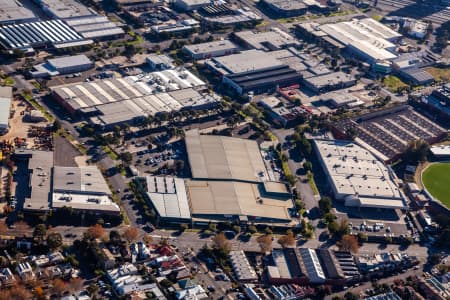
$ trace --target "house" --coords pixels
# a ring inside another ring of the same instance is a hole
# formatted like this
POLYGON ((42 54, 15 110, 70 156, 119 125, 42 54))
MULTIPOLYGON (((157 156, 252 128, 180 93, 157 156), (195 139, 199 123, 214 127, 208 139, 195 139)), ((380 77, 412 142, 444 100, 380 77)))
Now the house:
POLYGON ((0 269, 0 287, 4 287, 13 284, 16 280, 13 274, 9 268, 4 268, 0 269))
POLYGON ((196 300, 205 299, 209 298, 207 294, 203 288, 199 285, 196 285, 176 292, 175 295, 178 300, 191 300, 195 299, 196 300))
POLYGON ((21 279, 25 281, 31 280, 34 279, 35 275, 31 266, 29 262, 25 262, 23 263, 19 263, 16 268, 16 271, 21 279))

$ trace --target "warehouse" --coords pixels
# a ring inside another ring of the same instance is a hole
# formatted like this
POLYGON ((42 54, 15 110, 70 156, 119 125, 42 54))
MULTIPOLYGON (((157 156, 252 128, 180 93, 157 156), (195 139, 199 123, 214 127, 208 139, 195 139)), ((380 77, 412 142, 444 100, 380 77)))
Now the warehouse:
POLYGON ((182 51, 186 53, 190 57, 197 60, 202 59, 221 56, 226 55, 233 54, 239 51, 239 48, 232 42, 228 40, 219 40, 210 42, 183 46, 182 51))
POLYGON ((356 84, 356 80, 354 76, 350 74, 344 73, 340 71, 338 72, 328 73, 324 75, 315 76, 302 79, 305 86, 316 93, 320 93, 346 88, 352 86, 356 84))
POLYGON ((11 105, 12 93, 12 87, 0 87, 0 135, 6 134, 9 130, 9 121, 11 105))
POLYGON ((224 220, 228 219, 244 221, 269 222, 282 222, 287 223, 291 220, 288 209, 292 207, 291 196, 284 183, 271 181, 258 146, 255 141, 221 136, 200 135, 197 129, 186 132, 185 141, 193 180, 186 180, 186 188, 189 198, 192 217, 196 218, 224 220))
POLYGON ((260 93, 268 90, 300 83, 301 75, 273 55, 260 50, 249 50, 237 54, 214 58, 206 62, 207 66, 219 74, 223 76, 222 80, 223 84, 227 85, 233 89, 239 94, 243 94, 249 92, 260 93))
POLYGON ((49 21, 30 22, 21 24, 9 25, 0 27, 0 44, 7 49, 19 49, 25 51, 31 51, 35 48, 44 48, 50 46, 58 49, 63 48, 93 44, 93 40, 86 40, 69 26, 60 20, 51 20, 49 21))
POLYGON ((84 55, 74 55, 76 56, 61 57, 59 58, 49 59, 46 63, 35 65, 33 71, 30 72, 33 77, 43 77, 54 76, 79 72, 85 71, 94 67, 94 63, 90 59, 84 55))
POLYGON ((395 42, 403 36, 386 26, 370 18, 356 19, 351 21, 307 27, 303 26, 302 29, 331 45, 344 45, 349 52, 372 64, 382 61, 390 61, 397 58, 395 42), (329 41, 334 39, 334 43, 329 41))
POLYGON ((314 140, 314 145, 321 164, 324 170, 333 192, 335 198, 344 202, 345 206, 392 209, 407 209, 408 207, 403 194, 395 182, 396 178, 392 171, 387 167, 371 153, 367 150, 352 142, 335 140, 314 140))
POLYGON ((123 36, 125 32, 113 22, 109 21, 107 17, 99 15, 89 8, 76 0, 38 0, 38 2, 42 8, 50 17, 64 21, 84 38, 87 39, 101 40, 107 38, 117 38, 123 36))
POLYGON ((290 17, 302 15, 306 13, 307 11, 307 5, 301 0, 262 0, 263 4, 265 5, 278 15, 282 17, 290 17))
POLYGON ((408 83, 415 86, 420 85, 426 85, 430 84, 434 82, 434 77, 429 73, 426 70, 415 67, 410 67, 412 68, 405 68, 398 71, 400 77, 406 81, 408 83))
POLYGON ((145 199, 150 202, 157 213, 159 218, 158 222, 163 222, 168 221, 173 223, 178 222, 188 222, 191 220, 191 216, 184 179, 180 178, 168 177, 146 176, 146 177, 138 181, 140 188, 144 190, 145 199))
POLYGON ((295 47, 299 45, 299 41, 293 37, 289 34, 277 28, 273 28, 269 31, 263 32, 245 31, 235 32, 234 35, 238 42, 244 46, 249 49, 253 49, 269 51, 279 50, 290 47, 295 47))
POLYGON ((38 19, 32 11, 22 5, 19 1, 9 0, 0 0, 0 24, 5 25, 13 24, 17 23, 37 21, 38 19))
POLYGON ((51 183, 53 164, 53 152, 47 151, 42 151, 27 149, 17 149, 14 154, 14 158, 17 167, 16 176, 17 186, 15 196, 19 204, 23 203, 23 210, 32 213, 38 213, 50 211, 51 199, 51 183))
POLYGON ((70 207, 74 210, 80 212, 98 213, 112 215, 120 215, 120 208, 112 199, 112 194, 101 172, 96 166, 74 167, 67 167, 55 166, 53 169, 53 180, 52 209, 58 209, 64 207, 70 207))
POLYGON ((191 11, 196 10, 204 6, 211 4, 213 2, 210 0, 176 0, 175 3, 175 7, 180 10, 183 11, 191 11))

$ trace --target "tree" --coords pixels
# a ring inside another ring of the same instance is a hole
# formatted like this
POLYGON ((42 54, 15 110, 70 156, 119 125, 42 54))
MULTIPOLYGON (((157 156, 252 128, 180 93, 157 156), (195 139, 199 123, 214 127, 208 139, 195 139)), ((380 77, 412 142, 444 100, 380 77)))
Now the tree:
POLYGON ((130 243, 131 243, 136 240, 139 234, 139 232, 137 228, 135 227, 129 227, 124 231, 123 235, 126 240, 130 243))
POLYGON ((305 171, 312 171, 312 163, 310 161, 306 161, 303 163, 303 167, 305 171))
POLYGON ((214 223, 209 223, 208 226, 208 230, 212 232, 218 231, 217 230, 217 225, 214 223))
POLYGON ((153 238, 149 235, 147 234, 146 233, 142 239, 144 243, 148 246, 148 245, 152 244, 153 240, 153 238))
POLYGON ((38 242, 38 243, 42 243, 43 242, 46 235, 47 231, 45 224, 38 224, 35 228, 33 232, 33 236, 34 240, 38 242))
POLYGON ((54 232, 47 235, 47 240, 46 238, 47 246, 52 250, 54 250, 62 246, 62 239, 63 241, 61 234, 57 232, 54 232))
POLYGON ((416 163, 420 161, 425 161, 429 150, 430 148, 429 144, 424 140, 422 139, 418 139, 410 142, 405 152, 405 160, 410 163, 416 163))
POLYGON ((103 227, 99 224, 96 224, 96 225, 89 227, 87 231, 84 233, 84 237, 87 239, 91 240, 95 239, 100 238, 105 234, 103 227))
POLYGON ((328 197, 324 197, 319 200, 319 207, 323 215, 331 211, 332 207, 332 202, 330 198, 328 197))
POLYGON ((224 233, 218 233, 212 240, 214 249, 215 248, 226 252, 230 251, 231 247, 231 246, 224 233))
POLYGON ((64 292, 66 289, 66 285, 64 281, 58 278, 57 278, 52 281, 52 289, 53 293, 58 294, 56 295, 61 296, 64 292))
POLYGON ((346 235, 350 233, 349 224, 349 222, 347 218, 345 217, 343 218, 342 218, 339 224, 339 229, 338 229, 340 237, 341 236, 346 235))
POLYGON ((61 123, 57 118, 53 123, 53 130, 55 131, 59 131, 57 130, 61 129, 61 123))
POLYGON ((6 233, 8 229, 6 224, 4 223, 6 222, 0 221, 0 235, 2 235, 6 233))
POLYGON ((81 291, 84 285, 84 280, 78 277, 76 278, 72 278, 69 282, 69 288, 72 292, 76 292, 81 291))
POLYGON ((127 164, 130 164, 132 161, 132 154, 129 152, 121 152, 119 156, 122 161, 127 164))
POLYGON ((342 238, 342 239, 339 244, 340 250, 343 251, 348 251, 355 254, 358 253, 358 247, 359 249, 358 241, 356 237, 352 235, 344 235, 342 238))
POLYGON ((256 226, 252 225, 251 225, 248 227, 248 231, 252 234, 253 234, 257 233, 257 229, 256 226))
POLYGON ((260 246, 261 252, 266 253, 271 251, 272 249, 272 235, 267 234, 258 237, 257 240, 258 245, 260 246))
POLYGON ((109 234, 109 239, 112 244, 117 245, 121 243, 121 236, 119 232, 115 230, 111 230, 109 234))
POLYGON ((358 240, 362 243, 369 241, 368 240, 368 235, 364 233, 360 233, 362 232, 358 233, 358 240))
POLYGON ((334 235, 338 232, 339 228, 339 224, 335 221, 333 219, 333 221, 327 224, 327 228, 330 234, 334 235))
POLYGON ((292 230, 288 230, 286 233, 286 235, 284 235, 279 238, 278 239, 278 243, 284 248, 288 246, 292 246, 295 245, 295 238, 293 233, 292 230))
POLYGON ((334 221, 336 218, 336 216, 330 212, 329 212, 325 214, 324 213, 323 218, 324 220, 327 224, 334 221))

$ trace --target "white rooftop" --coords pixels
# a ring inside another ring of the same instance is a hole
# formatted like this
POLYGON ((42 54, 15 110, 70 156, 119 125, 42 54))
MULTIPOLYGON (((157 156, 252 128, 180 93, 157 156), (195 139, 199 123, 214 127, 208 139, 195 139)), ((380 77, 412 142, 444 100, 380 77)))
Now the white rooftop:
POLYGON ((369 151, 354 143, 349 141, 327 140, 315 140, 314 142, 321 159, 322 164, 331 182, 337 198, 346 200, 346 205, 353 206, 369 207, 392 208, 403 208, 407 207, 402 194, 393 180, 393 176, 390 170, 369 151))

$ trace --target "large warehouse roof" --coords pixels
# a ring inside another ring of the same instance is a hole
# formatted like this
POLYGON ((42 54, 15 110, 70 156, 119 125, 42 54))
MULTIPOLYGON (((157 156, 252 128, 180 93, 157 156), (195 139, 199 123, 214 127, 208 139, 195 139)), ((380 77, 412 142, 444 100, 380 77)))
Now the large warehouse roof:
POLYGON ((55 166, 54 169, 53 190, 57 192, 66 193, 96 194, 103 195, 111 195, 111 192, 102 174, 98 168, 94 166, 76 167, 71 167, 55 166))
POLYGON ((0 23, 12 23, 28 21, 36 20, 37 18, 32 11, 22 5, 19 1, 13 0, 0 0, 0 23))
POLYGON ((352 142, 333 140, 315 140, 314 143, 320 157, 320 160, 333 187, 335 195, 339 199, 345 199, 348 206, 374 207, 383 208, 406 208, 407 205, 398 187, 393 180, 393 176, 390 170, 369 151, 352 142))
POLYGON ((0 87, 0 130, 4 130, 8 128, 10 113, 11 102, 12 94, 12 88, 10 87, 0 87))
POLYGON ((260 70, 267 70, 275 68, 285 65, 275 58, 263 51, 259 50, 248 50, 240 53, 231 55, 213 58, 211 63, 209 62, 210 66, 214 68, 220 72, 226 74, 236 74, 248 72, 254 72, 260 70))
POLYGON ((186 131, 186 143, 189 161, 193 177, 199 179, 213 179, 236 180, 255 182, 261 182, 267 180, 268 176, 258 145, 255 141, 221 136, 205 135, 200 135, 197 130, 186 131))
POLYGON ((51 20, 47 21, 31 22, 22 24, 8 25, 0 27, 0 41, 7 49, 29 49, 36 45, 49 43, 60 48, 66 45, 73 45, 73 43, 82 44, 89 44, 93 41, 82 39, 84 38, 61 20, 51 20))
POLYGON ((189 219, 191 218, 185 184, 184 180, 180 178, 148 176, 146 178, 147 194, 149 198, 156 210, 159 216, 166 218, 189 219))
MULTIPOLYGON (((230 215, 245 216, 251 219, 259 219, 284 220, 287 222, 291 219, 287 208, 292 208, 292 201, 285 199, 280 199, 271 197, 262 192, 261 184, 232 181, 218 181, 188 180, 186 183, 186 189, 190 199, 191 214, 195 217, 207 217, 215 215, 230 215)), ((217 152, 215 155, 220 156, 217 152)))

